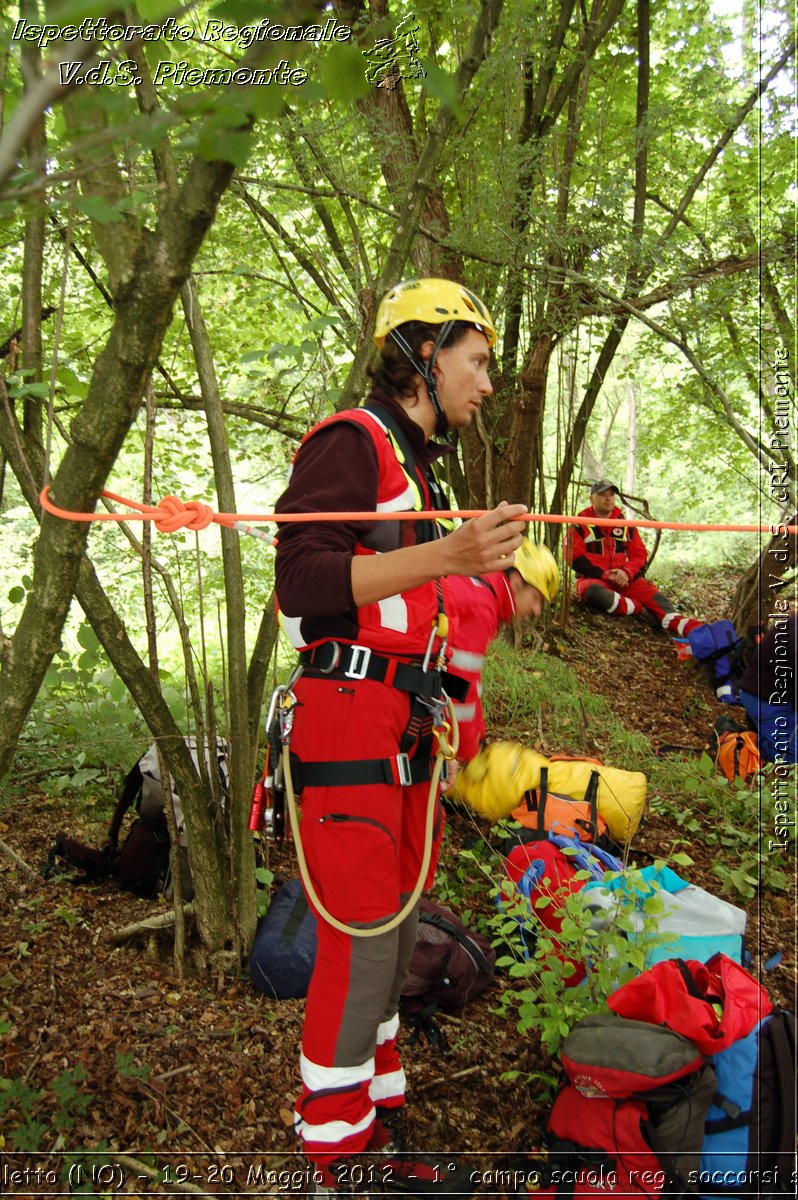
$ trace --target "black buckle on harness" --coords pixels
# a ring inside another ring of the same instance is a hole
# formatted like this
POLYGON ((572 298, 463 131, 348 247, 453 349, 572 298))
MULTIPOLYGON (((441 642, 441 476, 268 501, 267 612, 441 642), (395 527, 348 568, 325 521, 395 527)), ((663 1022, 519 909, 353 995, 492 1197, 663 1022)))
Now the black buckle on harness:
POLYGON ((330 640, 300 653, 300 660, 308 675, 353 680, 367 679, 382 683, 428 700, 440 698, 443 688, 454 700, 461 701, 465 699, 468 689, 468 682, 455 674, 433 670, 424 670, 419 664, 381 655, 360 644, 343 644, 330 640))

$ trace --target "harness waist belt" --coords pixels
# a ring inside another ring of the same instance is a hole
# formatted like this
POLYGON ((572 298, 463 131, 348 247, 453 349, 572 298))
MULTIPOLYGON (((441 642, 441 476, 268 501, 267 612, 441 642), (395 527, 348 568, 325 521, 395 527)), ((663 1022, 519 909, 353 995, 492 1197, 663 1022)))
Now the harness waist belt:
POLYGON ((440 697, 443 689, 454 700, 465 700, 469 683, 461 677, 437 670, 424 670, 418 665, 405 663, 398 659, 376 654, 368 646, 344 644, 329 640, 312 649, 300 652, 300 660, 307 674, 313 677, 326 677, 351 680, 370 679, 426 699, 440 697))
POLYGON ((292 758, 292 776, 295 790, 299 792, 305 787, 331 787, 376 784, 380 783, 405 786, 430 780, 432 776, 433 760, 427 756, 409 759, 406 754, 400 753, 393 759, 370 759, 344 762, 330 761, 303 762, 292 758))

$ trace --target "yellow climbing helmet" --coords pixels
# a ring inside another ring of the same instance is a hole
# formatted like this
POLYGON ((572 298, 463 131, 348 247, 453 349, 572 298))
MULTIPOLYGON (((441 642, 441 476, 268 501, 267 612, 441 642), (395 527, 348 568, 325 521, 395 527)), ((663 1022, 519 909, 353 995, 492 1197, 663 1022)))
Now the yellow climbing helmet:
POLYGON ((538 589, 547 601, 552 603, 556 597, 559 584, 559 571, 555 558, 549 549, 543 544, 532 541, 526 536, 521 545, 515 552, 513 567, 522 577, 525 583, 538 589))
POLYGON ((477 327, 485 336, 490 348, 495 345, 497 338, 495 327, 485 304, 472 292, 461 284, 441 278, 424 278, 417 280, 405 280, 392 287, 381 300, 377 313, 374 338, 378 348, 382 350, 385 339, 391 331, 410 321, 419 321, 434 325, 441 325, 451 322, 467 322, 477 327))

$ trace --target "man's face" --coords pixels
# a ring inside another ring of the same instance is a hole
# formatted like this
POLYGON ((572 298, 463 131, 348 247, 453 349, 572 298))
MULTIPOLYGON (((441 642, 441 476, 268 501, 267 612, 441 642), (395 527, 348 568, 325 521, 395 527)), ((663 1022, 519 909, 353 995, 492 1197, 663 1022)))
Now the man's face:
POLYGON ((516 617, 523 618, 532 616, 539 617, 543 611, 544 598, 541 592, 534 586, 525 583, 515 593, 516 617))
POLYGON ((615 505, 616 497, 617 493, 611 488, 603 491, 594 493, 591 499, 592 508, 598 517, 609 517, 615 505))
POLYGON ((484 397, 492 394, 493 388, 488 375, 490 352, 485 336, 475 329, 469 329, 457 343, 440 351, 436 361, 435 372, 440 400, 452 429, 469 426, 484 397))

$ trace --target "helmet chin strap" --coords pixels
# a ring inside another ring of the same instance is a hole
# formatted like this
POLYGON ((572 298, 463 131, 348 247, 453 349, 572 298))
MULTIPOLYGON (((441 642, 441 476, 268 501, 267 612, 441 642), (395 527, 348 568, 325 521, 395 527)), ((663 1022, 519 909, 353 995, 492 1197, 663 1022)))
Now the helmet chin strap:
POLYGON ((424 381, 436 416, 435 436, 446 437, 449 431, 449 422, 439 397, 434 373, 434 369, 438 355, 455 322, 447 321, 441 325, 439 334, 433 346, 432 354, 427 362, 417 357, 403 335, 395 328, 388 334, 405 354, 424 381))

